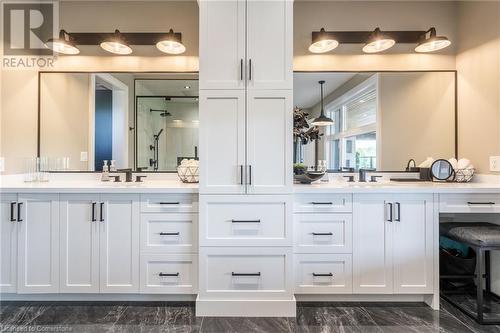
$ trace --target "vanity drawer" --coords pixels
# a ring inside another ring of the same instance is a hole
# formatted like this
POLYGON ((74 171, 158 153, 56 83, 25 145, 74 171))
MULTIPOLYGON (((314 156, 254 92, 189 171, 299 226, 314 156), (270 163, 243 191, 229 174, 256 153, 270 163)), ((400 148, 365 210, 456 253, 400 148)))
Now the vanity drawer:
POLYGON ((300 254, 295 256, 295 293, 312 294, 316 293, 329 294, 352 293, 352 259, 350 254, 300 254))
POLYGON ((141 215, 141 252, 156 253, 188 253, 197 252, 197 214, 167 214, 150 213, 141 215))
POLYGON ((337 213, 352 212, 352 194, 301 194, 294 196, 294 212, 303 213, 319 212, 324 213, 337 213))
POLYGON ((291 236, 292 216, 290 196, 249 196, 237 198, 233 196, 227 196, 208 197, 204 196, 200 201, 200 242, 202 246, 290 246, 292 242, 291 236))
POLYGON ((352 253, 352 214, 294 214, 295 253, 352 253))
POLYGON ((496 213, 500 212, 500 194, 441 194, 439 198, 440 213, 496 213))
POLYGON ((198 277, 197 270, 197 255, 191 254, 178 254, 160 255, 157 254, 153 255, 142 255, 140 267, 140 292, 151 294, 165 293, 174 294, 197 294, 197 281, 198 277))
POLYGON ((224 248, 208 247, 200 249, 200 297, 223 298, 229 299, 233 298, 244 299, 271 299, 282 298, 287 295, 292 296, 293 273, 292 268, 292 256, 290 248, 265 248, 232 247, 224 248))
POLYGON ((198 211, 197 195, 185 194, 145 194, 141 196, 141 212, 156 213, 173 213, 194 212, 198 211))

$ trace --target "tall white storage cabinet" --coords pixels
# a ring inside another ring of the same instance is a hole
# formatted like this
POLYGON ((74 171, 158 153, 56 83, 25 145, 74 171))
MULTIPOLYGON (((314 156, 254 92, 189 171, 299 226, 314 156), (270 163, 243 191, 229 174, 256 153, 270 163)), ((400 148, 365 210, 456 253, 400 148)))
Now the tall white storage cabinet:
POLYGON ((292 155, 293 143, 293 70, 292 66, 293 2, 284 0, 268 1, 239 0, 235 1, 208 1, 199 1, 200 17, 200 219, 199 293, 196 310, 198 316, 295 316, 295 301, 293 293, 292 241, 291 237, 292 221, 291 197, 293 181, 292 155))

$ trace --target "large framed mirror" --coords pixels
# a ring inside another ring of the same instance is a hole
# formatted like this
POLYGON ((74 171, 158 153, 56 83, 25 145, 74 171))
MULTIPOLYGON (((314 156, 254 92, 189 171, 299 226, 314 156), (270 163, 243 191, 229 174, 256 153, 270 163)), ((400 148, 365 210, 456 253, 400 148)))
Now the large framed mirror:
POLYGON ((38 155, 48 158, 50 171, 88 172, 101 171, 105 160, 109 165, 112 160, 117 169, 129 168, 149 172, 175 172, 182 158, 198 158, 198 73, 143 73, 121 72, 39 72, 39 126, 38 155))
POLYGON ((404 171, 410 159, 414 159, 418 164, 428 157, 448 159, 457 155, 456 71, 419 71, 417 72, 294 72, 294 100, 295 110, 308 115, 310 126, 313 119, 320 115, 321 103, 320 81, 324 81, 323 103, 324 113, 331 121, 331 125, 318 127, 320 140, 308 139, 302 140, 295 135, 294 152, 294 162, 304 164, 309 167, 325 166, 330 172, 353 171, 361 169, 374 169, 380 171, 404 171))

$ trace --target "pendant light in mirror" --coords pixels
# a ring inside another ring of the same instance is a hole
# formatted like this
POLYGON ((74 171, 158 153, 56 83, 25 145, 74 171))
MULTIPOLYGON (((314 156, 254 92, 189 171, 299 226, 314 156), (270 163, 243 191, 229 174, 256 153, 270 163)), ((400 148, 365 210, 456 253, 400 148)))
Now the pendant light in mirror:
POLYGON ((436 29, 432 27, 423 35, 421 40, 415 49, 416 52, 421 53, 425 53, 437 51, 445 48, 451 45, 451 41, 449 41, 447 37, 443 36, 437 36, 436 29), (429 38, 426 37, 429 32, 429 38))
POLYGON ((322 80, 318 82, 320 85, 320 94, 321 98, 320 102, 321 108, 320 116, 314 119, 313 120, 311 124, 315 126, 328 126, 333 124, 334 123, 332 119, 326 116, 324 112, 324 107, 323 102, 324 104, 323 97, 323 86, 325 82, 326 81, 322 80))
POLYGON ((182 42, 182 37, 181 33, 175 33, 172 28, 163 39, 157 42, 156 46, 160 51, 168 54, 172 54, 176 55, 184 53, 186 49, 182 42))
POLYGON ((114 34, 106 39, 100 43, 101 48, 111 53, 121 55, 127 55, 132 53, 132 50, 123 37, 118 29, 116 29, 114 34))
POLYGON ((372 34, 363 48, 363 52, 368 53, 378 53, 386 50, 390 48, 395 45, 395 40, 389 36, 383 34, 379 28, 376 28, 372 34))
POLYGON ((70 35, 64 30, 60 30, 59 37, 54 39, 49 39, 45 44, 46 47, 58 53, 70 55, 75 55, 80 53, 80 51, 71 40, 70 35))
POLYGON ((309 51, 312 53, 325 53, 334 49, 338 47, 339 43, 338 41, 334 39, 326 32, 324 28, 321 28, 320 32, 316 34, 313 34, 313 38, 312 43, 309 47, 309 51))

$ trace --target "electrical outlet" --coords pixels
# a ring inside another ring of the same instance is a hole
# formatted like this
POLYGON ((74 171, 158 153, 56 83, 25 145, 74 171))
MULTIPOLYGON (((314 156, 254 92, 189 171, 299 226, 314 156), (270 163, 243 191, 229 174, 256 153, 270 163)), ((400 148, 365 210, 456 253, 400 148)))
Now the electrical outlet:
POLYGON ((88 152, 81 152, 80 155, 80 161, 83 162, 87 162, 88 160, 88 152))
POLYGON ((500 156, 490 156, 490 168, 489 166, 490 171, 495 172, 500 172, 500 156))

